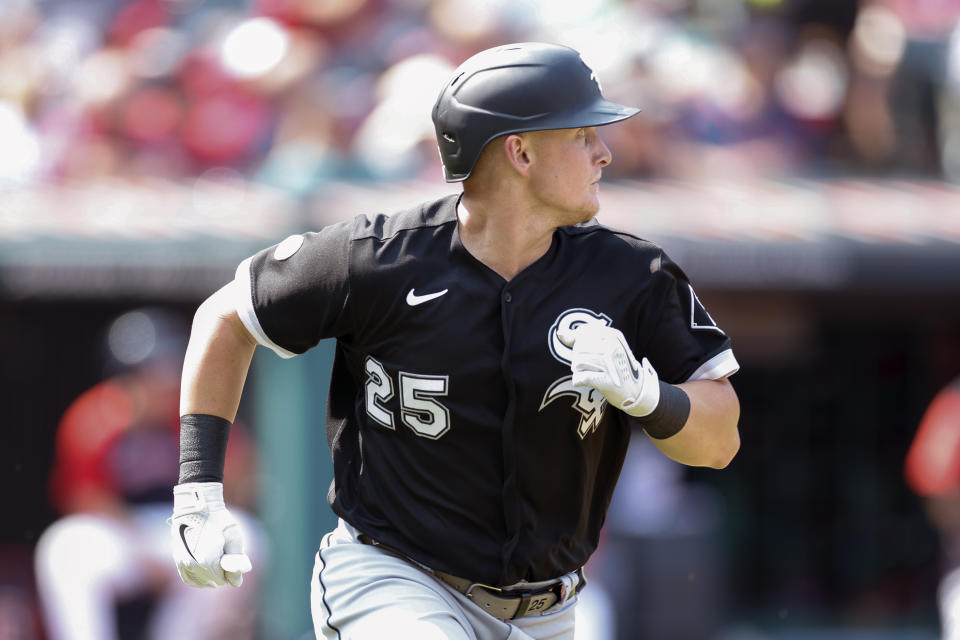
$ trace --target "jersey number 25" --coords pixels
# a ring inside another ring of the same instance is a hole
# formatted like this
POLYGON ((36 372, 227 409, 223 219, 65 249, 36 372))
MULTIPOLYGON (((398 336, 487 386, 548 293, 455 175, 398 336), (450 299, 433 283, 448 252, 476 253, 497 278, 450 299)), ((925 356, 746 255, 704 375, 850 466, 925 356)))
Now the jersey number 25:
MULTIPOLYGON (((400 372, 398 377, 400 389, 400 415, 402 422, 410 428, 417 435, 431 439, 438 439, 450 429, 450 417, 449 410, 435 398, 447 396, 449 380, 447 376, 437 376, 400 372)), ((365 384, 365 404, 367 415, 375 422, 389 429, 395 429, 395 415, 384 405, 395 396, 394 382, 381 363, 369 355, 365 361, 365 370, 367 377, 365 384)))

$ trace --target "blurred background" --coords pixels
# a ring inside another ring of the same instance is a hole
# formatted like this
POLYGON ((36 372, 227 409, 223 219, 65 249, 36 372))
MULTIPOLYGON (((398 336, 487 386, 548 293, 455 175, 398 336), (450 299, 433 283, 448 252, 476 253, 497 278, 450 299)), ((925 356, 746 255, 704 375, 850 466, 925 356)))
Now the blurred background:
MULTIPOLYGON (((388 212, 459 188, 444 184, 428 111, 453 67, 476 51, 507 42, 541 40, 573 45, 597 72, 608 98, 643 108, 640 116, 601 130, 615 158, 605 173, 600 221, 657 241, 684 267, 716 321, 731 336, 742 370, 732 379, 742 401, 741 453, 724 471, 685 469, 651 453, 643 437, 635 438, 597 555, 587 568, 593 595, 584 626, 599 638, 781 640, 941 637, 936 589, 951 565, 953 538, 903 465, 929 401, 960 371, 960 0, 0 0, 0 399, 5 423, 0 472, 0 640, 52 638, 44 575, 70 574, 86 546, 44 555, 52 524, 83 514, 128 523, 170 466, 147 478, 125 436, 165 422, 161 413, 140 406, 158 381, 133 374, 161 352, 173 317, 186 324, 200 301, 230 279, 241 259, 292 234, 364 213, 388 212), (130 480, 104 476, 108 467, 130 480)), ((249 586, 255 605, 240 605, 249 638, 311 638, 307 596, 313 552, 334 520, 324 501, 331 470, 321 422, 332 345, 325 344, 290 362, 258 349, 239 418, 251 436, 241 500, 262 536, 261 575, 249 586)), ((111 615, 123 638, 145 638, 169 581, 148 567, 138 588, 126 584, 111 615)), ((947 471, 937 489, 937 514, 960 514, 950 496, 960 482, 955 427, 933 447, 947 471)), ((100 551, 119 559, 120 541, 100 551)), ((158 436, 138 444, 161 452, 158 436)), ((237 630, 207 637, 243 637, 237 630)))

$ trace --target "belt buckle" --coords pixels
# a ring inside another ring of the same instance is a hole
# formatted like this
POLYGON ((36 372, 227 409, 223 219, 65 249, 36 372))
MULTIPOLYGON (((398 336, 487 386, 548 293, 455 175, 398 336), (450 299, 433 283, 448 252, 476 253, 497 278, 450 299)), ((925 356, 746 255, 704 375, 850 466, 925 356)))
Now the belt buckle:
MULTIPOLYGON (((509 599, 513 596, 508 595, 504 590, 498 587, 477 582, 473 582, 464 590, 461 592, 469 599, 475 602, 474 590, 479 588, 483 591, 501 598, 509 599)), ((507 619, 512 619, 516 617, 516 612, 508 617, 495 616, 502 620, 507 619)))
POLYGON ((469 585, 463 593, 468 597, 472 598, 472 592, 475 588, 479 588, 483 589, 487 591, 494 592, 500 594, 504 593, 503 589, 493 586, 477 582, 474 582, 469 585))

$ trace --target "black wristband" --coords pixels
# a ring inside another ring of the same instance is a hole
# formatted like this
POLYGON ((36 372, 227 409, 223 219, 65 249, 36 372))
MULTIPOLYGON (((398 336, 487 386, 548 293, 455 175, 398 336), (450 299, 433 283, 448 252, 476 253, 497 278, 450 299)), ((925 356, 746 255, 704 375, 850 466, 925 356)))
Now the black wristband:
POLYGON ((231 423, 226 419, 216 416, 204 414, 188 414, 180 417, 180 438, 179 483, 194 482, 222 482, 226 451, 231 423))
POLYGON ((659 384, 660 388, 660 396, 658 404, 654 411, 638 420, 650 437, 657 439, 664 439, 672 436, 679 432, 684 426, 690 413, 690 400, 685 391, 679 387, 660 380, 659 384))

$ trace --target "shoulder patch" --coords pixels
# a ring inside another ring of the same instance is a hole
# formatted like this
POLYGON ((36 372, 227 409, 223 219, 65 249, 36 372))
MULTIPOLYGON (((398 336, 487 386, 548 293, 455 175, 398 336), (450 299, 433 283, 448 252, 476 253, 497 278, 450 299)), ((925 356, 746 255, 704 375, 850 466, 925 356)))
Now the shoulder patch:
POLYGON ((273 255, 274 259, 278 261, 283 261, 294 255, 302 246, 304 242, 304 236, 301 234, 296 234, 288 237, 278 244, 273 255))
POLYGON ((712 318, 695 293, 693 287, 688 283, 688 287, 690 295, 690 328, 694 330, 708 330, 717 332, 722 335, 726 335, 717 325, 713 318, 712 318))

